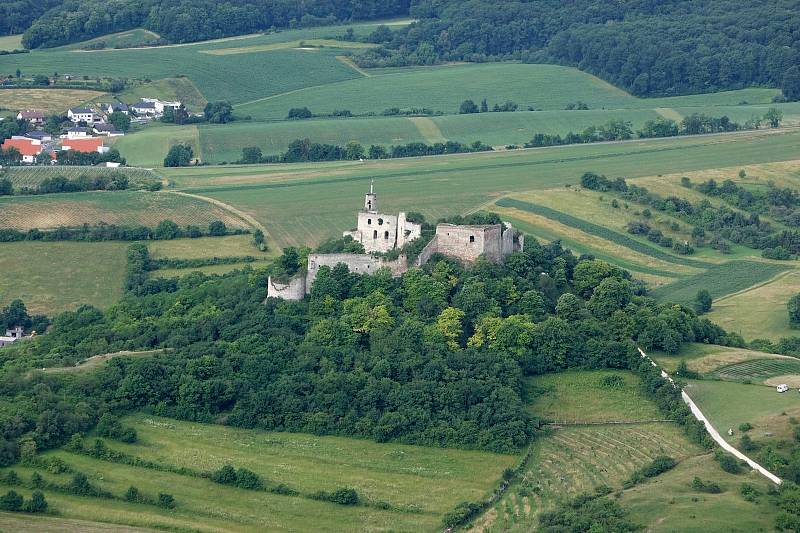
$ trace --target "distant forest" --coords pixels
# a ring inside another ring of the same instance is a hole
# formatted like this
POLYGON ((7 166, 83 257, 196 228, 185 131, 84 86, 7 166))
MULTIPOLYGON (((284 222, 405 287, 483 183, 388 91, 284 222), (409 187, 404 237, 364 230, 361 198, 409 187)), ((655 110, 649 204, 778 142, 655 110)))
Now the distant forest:
MULTIPOLYGON (((59 5, 34 21, 24 34, 23 45, 27 48, 53 47, 88 39, 111 33, 142 27, 155 32, 168 41, 175 43, 197 41, 255 32, 273 28, 316 26, 344 21, 384 18, 407 14, 410 0, 227 0, 222 2, 214 0, 77 0, 55 1, 51 0, 51 4, 59 5)), ((5 10, 0 3, 0 15, 5 10)), ((4 29, 0 21, 0 32, 4 29)), ((22 1, 11 3, 27 4, 22 1)))
POLYGON ((787 69, 800 64, 800 0, 767 0, 756 2, 733 0, 551 0, 420 0, 412 4, 411 15, 419 19, 418 24, 384 35, 383 48, 362 54, 359 62, 363 66, 397 66, 411 64, 431 64, 444 61, 474 61, 515 60, 552 63, 575 66, 641 96, 684 94, 741 88, 756 85, 782 87, 787 69))
POLYGON ((383 46, 356 54, 356 61, 364 67, 434 64, 451 61, 487 61, 510 60, 571 65, 640 96, 678 95, 758 86, 781 87, 789 99, 800 98, 800 0, 766 0, 755 2, 732 0, 492 0, 141 0, 13 0, 0 3, 0 35, 27 30, 22 41, 26 48, 52 47, 138 27, 152 30, 171 42, 188 42, 261 31, 271 28, 302 27, 410 15, 419 22, 393 31, 383 26, 368 39, 383 46))

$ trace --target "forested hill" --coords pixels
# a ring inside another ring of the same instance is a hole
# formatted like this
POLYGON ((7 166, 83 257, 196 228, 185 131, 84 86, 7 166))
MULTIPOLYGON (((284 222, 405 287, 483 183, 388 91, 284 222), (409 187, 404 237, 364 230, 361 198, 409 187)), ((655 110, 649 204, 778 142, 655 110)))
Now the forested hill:
MULTIPOLYGON (((268 29, 327 24, 342 21, 376 19, 408 14, 410 0, 228 0, 224 1, 208 0, 67 0, 62 3, 51 0, 49 4, 61 4, 36 20, 24 34, 23 43, 26 48, 52 47, 88 39, 109 33, 143 27, 157 33, 167 40, 174 43, 197 41, 255 32, 268 29)), ((12 5, 27 3, 11 1, 12 5)), ((0 15, 4 9, 0 3, 0 15)), ((3 23, 0 16, 0 30, 3 23)))
POLYGON ((733 0, 551 0, 420 0, 412 4, 411 15, 419 19, 418 23, 398 31, 383 49, 367 53, 360 61, 363 66, 393 66, 444 61, 476 61, 515 59, 530 62, 553 62, 577 67, 642 96, 705 92, 756 85, 781 86, 786 70, 800 62, 800 0, 765 0, 757 2, 733 0))
POLYGON ((2 0, 0 3, 0 35, 10 35, 22 33, 39 17, 44 14, 48 10, 61 4, 64 0, 2 0))

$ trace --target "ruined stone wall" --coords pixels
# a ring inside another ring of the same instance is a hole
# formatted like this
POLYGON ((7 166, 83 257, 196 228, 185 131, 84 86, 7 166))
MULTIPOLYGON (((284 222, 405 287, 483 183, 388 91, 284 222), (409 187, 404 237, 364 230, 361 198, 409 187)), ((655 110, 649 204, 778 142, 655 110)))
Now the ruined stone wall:
POLYGON ((382 258, 369 255, 355 254, 346 254, 311 254, 308 258, 308 269, 305 281, 305 294, 311 293, 310 292, 319 270, 323 265, 332 268, 341 263, 346 265, 351 272, 361 274, 373 274, 378 270, 383 267, 389 268, 393 276, 397 277, 403 274, 407 269, 407 259, 403 256, 393 261, 387 261, 382 258))
POLYGON ((360 212, 358 215, 358 226, 357 228, 360 233, 360 241, 367 252, 385 252, 394 249, 397 241, 398 220, 398 216, 371 212, 360 212))
POLYGON ((287 300, 302 300, 306 293, 306 275, 301 275, 291 279, 286 284, 275 280, 270 276, 268 279, 268 297, 281 298, 287 300))

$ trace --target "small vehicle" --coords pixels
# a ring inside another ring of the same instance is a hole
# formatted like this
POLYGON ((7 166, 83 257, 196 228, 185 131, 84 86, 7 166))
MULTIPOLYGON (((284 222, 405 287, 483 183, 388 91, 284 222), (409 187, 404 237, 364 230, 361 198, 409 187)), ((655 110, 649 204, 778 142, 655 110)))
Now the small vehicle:
POLYGON ((788 391, 789 388, 787 384, 781 384, 777 385, 776 389, 778 393, 782 393, 788 391))

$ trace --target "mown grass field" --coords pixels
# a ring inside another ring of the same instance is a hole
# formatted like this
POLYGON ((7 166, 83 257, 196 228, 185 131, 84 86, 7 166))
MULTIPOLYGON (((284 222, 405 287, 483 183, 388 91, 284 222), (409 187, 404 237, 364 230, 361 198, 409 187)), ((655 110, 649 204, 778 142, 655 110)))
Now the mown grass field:
POLYGON ((792 270, 775 277, 766 282, 717 300, 708 316, 712 320, 730 331, 738 333, 747 339, 764 338, 776 341, 783 337, 796 336, 799 332, 790 326, 787 308, 789 299, 800 291, 800 271, 792 270))
POLYGON ((767 358, 769 359, 756 359, 726 366, 716 369, 711 375, 724 380, 732 381, 755 382, 763 380, 772 381, 768 378, 782 378, 778 381, 784 382, 781 379, 787 376, 796 376, 794 380, 796 382, 800 381, 800 359, 787 358, 783 359, 767 358))
POLYGON ((178 144, 187 144, 192 146, 194 158, 204 162, 204 155, 199 137, 198 126, 194 125, 175 127, 155 123, 150 125, 141 133, 130 134, 113 139, 113 145, 126 159, 129 164, 142 167, 161 167, 165 157, 171 146, 178 144))
POLYGON ((786 356, 744 349, 698 343, 683 344, 679 354, 668 354, 656 351, 649 354, 656 362, 668 372, 674 372, 681 361, 685 361, 689 369, 704 374, 708 374, 720 368, 754 360, 789 358, 786 356))
POLYGON ((0 244, 0 306, 7 305, 12 299, 21 298, 31 312, 52 315, 58 312, 75 308, 82 304, 91 304, 101 308, 107 308, 117 301, 122 294, 125 267, 127 242, 15 242, 0 244))
POLYGON ((581 174, 588 170, 619 176, 635 177, 749 163, 800 158, 799 133, 770 134, 763 132, 730 136, 716 136, 601 145, 586 145, 530 150, 382 161, 344 162, 325 164, 166 169, 162 172, 177 188, 219 200, 232 205, 254 217, 267 227, 271 240, 281 246, 293 244, 312 245, 351 227, 370 179, 374 178, 382 209, 420 211, 430 219, 478 209, 504 195, 538 189, 548 189, 578 182, 581 174))
POLYGON ((17 110, 30 109, 51 113, 65 113, 68 108, 73 107, 102 97, 106 94, 95 90, 74 89, 0 89, 0 109, 7 109, 13 111, 15 116, 17 110))
POLYGON ((192 224, 204 226, 215 220, 222 220, 228 227, 249 228, 249 224, 231 212, 198 199, 172 194, 168 192, 123 191, 102 192, 71 193, 34 196, 17 196, 0 198, 0 227, 25 230, 34 228, 45 229, 61 226, 77 226, 85 223, 94 224, 102 222, 111 224, 156 226, 161 220, 170 219, 182 226, 192 224))
POLYGON ((140 28, 111 34, 110 34, 85 41, 64 46, 57 49, 62 50, 82 50, 87 47, 103 43, 105 44, 107 49, 122 48, 128 48, 142 45, 143 44, 158 39, 159 35, 151 31, 140 28))
POLYGON ((15 188, 22 187, 35 187, 44 180, 58 176, 62 176, 72 180, 82 176, 88 176, 92 177, 119 174, 124 174, 134 183, 146 180, 159 180, 159 176, 150 170, 142 168, 130 167, 109 168, 101 167, 75 166, 21 166, 17 167, 7 167, 0 172, 0 178, 9 178, 15 188))
POLYGON ((792 426, 789 421, 790 417, 800 417, 800 395, 795 387, 784 393, 777 393, 775 387, 761 384, 748 384, 729 381, 704 381, 691 381, 685 390, 724 438, 736 445, 740 436, 739 425, 746 422, 750 423, 755 427, 750 433, 754 440, 774 440, 791 436, 792 426), (728 436, 727 432, 730 427, 734 430, 734 436, 728 436))
MULTIPOLYGON (((517 457, 489 453, 387 444, 343 438, 244 430, 214 425, 184 422, 136 414, 125 421, 137 429, 139 442, 132 445, 109 443, 110 447, 166 464, 200 470, 210 470, 229 464, 254 470, 270 485, 284 483, 300 492, 301 496, 287 496, 217 485, 206 479, 115 464, 61 451, 48 454, 61 457, 75 469, 87 473, 92 483, 119 495, 133 484, 148 495, 167 491, 175 496, 177 508, 167 512, 157 507, 47 493, 51 505, 64 517, 143 527, 224 531, 434 531, 439 527, 442 516, 460 501, 480 499, 498 482, 503 469, 514 464, 517 457), (333 490, 341 485, 357 489, 364 504, 351 507, 311 500, 303 496, 318 490, 333 490), (386 511, 376 506, 376 502, 385 502, 394 508, 386 511)), ((30 476, 32 468, 15 468, 21 476, 30 476)), ((70 476, 42 473, 48 479, 66 479, 70 476)))
POLYGON ((253 239, 251 235, 233 235, 221 237, 204 237, 193 239, 179 239, 167 241, 151 241, 147 243, 150 254, 153 259, 169 258, 176 259, 200 259, 218 257, 239 257, 244 256, 267 257, 267 253, 259 251, 252 243, 253 239))

